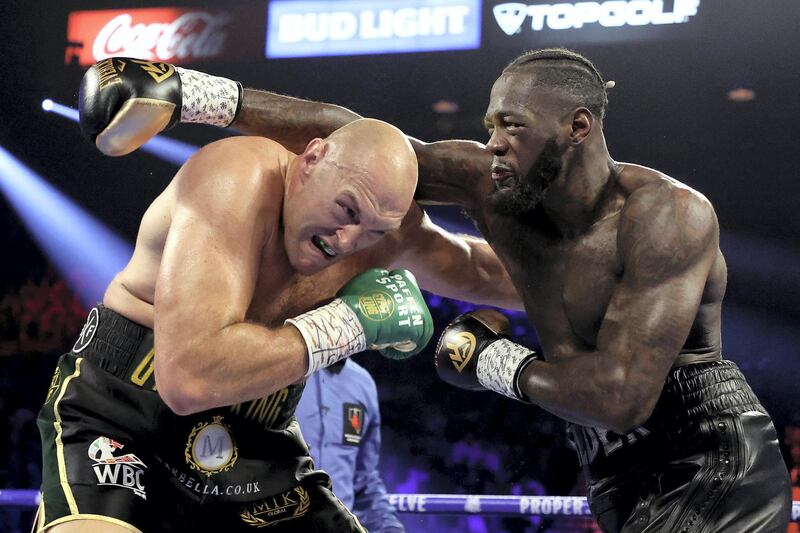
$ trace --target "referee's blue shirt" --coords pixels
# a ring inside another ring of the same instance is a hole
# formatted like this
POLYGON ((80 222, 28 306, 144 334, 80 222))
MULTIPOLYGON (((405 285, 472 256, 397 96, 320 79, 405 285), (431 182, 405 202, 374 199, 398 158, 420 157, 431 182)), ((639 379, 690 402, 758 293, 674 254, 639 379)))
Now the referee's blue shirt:
POLYGON ((405 530, 389 504, 385 486, 378 472, 378 465, 381 440, 380 431, 380 416, 376 385, 369 373, 354 361, 348 360, 342 368, 325 369, 311 375, 308 379, 296 413, 316 467, 325 471, 332 477, 334 493, 350 509, 370 532, 392 532, 405 530))

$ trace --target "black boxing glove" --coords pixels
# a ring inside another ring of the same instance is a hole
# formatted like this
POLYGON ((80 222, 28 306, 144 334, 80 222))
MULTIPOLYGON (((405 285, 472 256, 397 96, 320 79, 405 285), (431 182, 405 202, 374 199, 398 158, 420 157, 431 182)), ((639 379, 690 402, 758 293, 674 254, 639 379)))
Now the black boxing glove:
POLYGON ((240 107, 242 88, 237 82, 174 66, 168 63, 148 61, 130 58, 109 58, 93 64, 84 75, 79 88, 79 113, 82 132, 106 155, 119 156, 132 152, 158 133, 171 127, 178 122, 196 122, 226 127, 234 121, 240 107))
POLYGON ((439 340, 435 353, 435 361, 437 372, 441 379, 457 387, 474 391, 491 390, 517 400, 524 400, 518 386, 519 377, 526 366, 538 358, 535 352, 508 339, 508 319, 497 311, 490 309, 482 309, 460 315, 447 326, 439 340))

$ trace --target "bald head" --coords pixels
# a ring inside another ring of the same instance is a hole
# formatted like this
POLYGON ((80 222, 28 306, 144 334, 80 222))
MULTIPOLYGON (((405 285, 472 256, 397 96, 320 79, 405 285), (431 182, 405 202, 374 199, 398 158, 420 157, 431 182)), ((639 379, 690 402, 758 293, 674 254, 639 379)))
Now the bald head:
POLYGON ((407 210, 416 187, 418 175, 417 159, 411 144, 401 130, 392 125, 382 121, 373 119, 359 119, 337 130, 325 139, 326 144, 325 159, 343 169, 353 171, 350 177, 356 179, 365 178, 375 195, 388 200, 394 210, 407 210), (394 197, 396 201, 390 200, 394 197))
POLYGON ((317 138, 310 141, 303 152, 292 159, 286 172, 282 214, 285 248, 292 266, 303 274, 311 274, 346 256, 376 243, 382 236, 399 228, 412 203, 418 175, 416 156, 409 141, 400 130, 384 122, 372 119, 360 119, 340 128, 324 139, 317 138))

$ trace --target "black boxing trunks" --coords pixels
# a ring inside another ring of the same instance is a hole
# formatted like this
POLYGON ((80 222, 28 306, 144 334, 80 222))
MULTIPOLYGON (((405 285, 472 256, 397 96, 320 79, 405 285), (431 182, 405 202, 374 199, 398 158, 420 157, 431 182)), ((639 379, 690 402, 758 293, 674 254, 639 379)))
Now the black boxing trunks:
POLYGON ((790 480, 779 450, 776 432, 769 416, 733 362, 717 361, 685 365, 671 370, 652 416, 644 425, 623 436, 603 430, 570 424, 568 430, 577 450, 588 481, 588 494, 590 509, 604 533, 673 532, 689 533, 732 532, 786 532, 792 506, 790 480))
POLYGON ((38 419, 43 448, 42 503, 37 521, 38 531, 63 522, 79 519, 91 519, 114 523, 132 531, 251 531, 268 526, 270 531, 363 531, 357 520, 331 492, 330 480, 325 472, 315 471, 294 414, 304 385, 291 385, 264 398, 186 416, 174 415, 155 390, 153 332, 100 305, 90 312, 89 318, 72 350, 61 357, 38 419))

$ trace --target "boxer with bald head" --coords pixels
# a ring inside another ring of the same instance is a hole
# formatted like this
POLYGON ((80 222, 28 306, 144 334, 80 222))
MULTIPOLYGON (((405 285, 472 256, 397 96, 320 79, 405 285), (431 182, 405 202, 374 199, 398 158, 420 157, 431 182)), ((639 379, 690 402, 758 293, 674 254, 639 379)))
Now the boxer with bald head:
MULTIPOLYGON (((768 415, 735 363, 722 358, 721 306, 727 279, 726 263, 719 247, 719 225, 712 204, 701 194, 663 173, 635 164, 616 162, 610 155, 603 131, 609 85, 585 56, 563 49, 543 49, 522 54, 503 69, 491 90, 484 122, 488 132, 487 145, 467 141, 413 142, 420 166, 420 183, 416 195, 421 200, 462 205, 505 265, 524 301, 530 322, 535 325, 544 353, 539 354, 510 340, 502 315, 484 311, 459 317, 444 332, 437 349, 437 371, 447 382, 470 390, 488 390, 538 405, 565 419, 589 480, 590 507, 604 532, 785 531, 792 501, 789 478, 778 447, 776 432, 768 415)), ((150 84, 121 82, 120 89, 88 100, 83 129, 103 148, 102 138, 120 139, 131 150, 131 137, 120 137, 118 125, 135 124, 134 117, 122 106, 111 124, 97 118, 107 116, 112 94, 119 101, 147 94, 176 108, 175 121, 208 122, 224 114, 224 123, 257 134, 266 134, 291 147, 359 117, 342 108, 249 89, 243 92, 231 81, 185 70, 184 100, 164 98, 150 84), (230 99, 229 113, 194 112, 195 93, 204 93, 209 101, 223 103, 230 99), (208 92, 200 79, 221 90, 208 92), (95 103, 107 114, 92 112, 95 103)), ((85 77, 85 87, 92 88, 92 75, 85 77)), ((84 97, 93 97, 98 91, 83 90, 84 97)))
POLYGON ((507 275, 485 242, 448 235, 431 223, 411 201, 417 182, 417 161, 408 139, 396 128, 378 120, 366 119, 351 122, 324 138, 315 138, 297 155, 266 138, 239 137, 218 141, 196 152, 144 213, 132 259, 109 285, 101 305, 92 310, 78 341, 62 358, 38 420, 43 442, 44 471, 38 531, 246 531, 266 526, 272 531, 363 531, 357 520, 332 493, 328 476, 315 470, 293 414, 308 375, 365 349, 377 349, 390 358, 401 359, 421 351, 433 333, 432 321, 414 276, 402 266, 417 263, 422 285, 445 295, 513 306, 518 299, 507 275), (453 284, 455 268, 467 275, 453 284))

